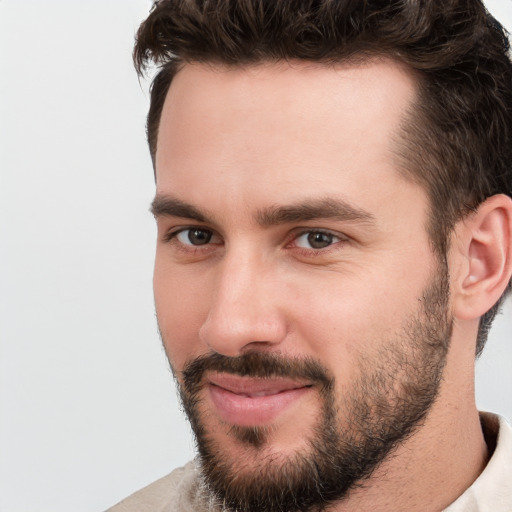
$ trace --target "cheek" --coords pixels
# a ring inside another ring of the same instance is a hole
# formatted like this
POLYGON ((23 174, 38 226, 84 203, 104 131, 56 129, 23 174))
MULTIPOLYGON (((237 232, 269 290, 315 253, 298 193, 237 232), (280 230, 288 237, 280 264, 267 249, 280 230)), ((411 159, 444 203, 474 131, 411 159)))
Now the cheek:
POLYGON ((298 296, 294 309, 299 314, 295 314, 298 338, 308 345, 307 350, 320 359, 346 382, 356 372, 357 362, 362 358, 370 358, 377 355, 382 348, 400 335, 405 318, 417 309, 418 290, 422 287, 418 284, 417 290, 409 280, 405 287, 399 283, 384 279, 380 273, 368 271, 364 275, 346 274, 342 276, 333 275, 322 283, 323 287, 305 287, 298 296))
POLYGON ((155 264, 153 284, 155 304, 158 323, 168 358, 175 369, 181 369, 188 360, 204 353, 204 349, 201 345, 198 333, 207 316, 209 291, 204 281, 194 279, 190 269, 177 268, 157 257, 155 264))

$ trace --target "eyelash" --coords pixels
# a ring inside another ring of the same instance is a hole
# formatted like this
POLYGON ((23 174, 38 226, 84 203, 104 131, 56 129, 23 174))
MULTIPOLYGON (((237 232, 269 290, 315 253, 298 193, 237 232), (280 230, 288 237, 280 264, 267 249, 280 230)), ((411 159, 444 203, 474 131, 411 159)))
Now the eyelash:
POLYGON ((323 235, 331 238, 330 244, 325 247, 318 248, 310 247, 312 248, 300 247, 296 246, 300 249, 325 252, 330 247, 344 240, 343 238, 336 234, 328 230, 318 229, 307 229, 293 236, 292 242, 297 242, 301 238, 306 235, 323 235), (333 239, 337 239, 337 241, 331 240, 333 239))
MULTIPOLYGON (((324 248, 310 248, 295 246, 294 247, 299 253, 305 256, 317 256, 328 253, 333 247, 340 243, 348 241, 348 239, 340 234, 324 229, 316 229, 308 228, 292 234, 284 247, 288 247, 304 235, 313 234, 317 234, 326 235, 335 239, 332 243, 324 248)), ((178 235, 187 231, 197 230, 211 233, 214 236, 219 236, 213 230, 199 226, 188 226, 167 232, 163 237, 163 242, 168 243, 174 243, 183 251, 190 253, 204 252, 206 250, 212 249, 212 245, 218 245, 209 242, 199 245, 189 244, 185 244, 177 240, 178 235)))
POLYGON ((199 230, 212 233, 212 236, 215 235, 215 231, 199 226, 189 226, 182 228, 171 230, 164 234, 162 239, 164 243, 171 244, 178 250, 189 255, 195 256, 196 255, 204 254, 214 249, 213 244, 208 241, 207 243, 200 245, 186 244, 181 242, 176 238, 182 233, 194 230, 199 230))

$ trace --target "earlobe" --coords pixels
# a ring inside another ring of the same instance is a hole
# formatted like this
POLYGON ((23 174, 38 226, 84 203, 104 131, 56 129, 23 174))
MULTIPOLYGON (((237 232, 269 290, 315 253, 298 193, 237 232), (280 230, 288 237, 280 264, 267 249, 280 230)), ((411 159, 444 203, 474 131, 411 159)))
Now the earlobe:
POLYGON ((461 319, 473 319, 478 318, 488 311, 499 299, 505 290, 511 278, 512 272, 512 198, 501 194, 490 197, 478 207, 477 211, 464 220, 464 232, 462 245, 465 259, 464 272, 460 279, 460 284, 454 297, 454 314, 461 319))

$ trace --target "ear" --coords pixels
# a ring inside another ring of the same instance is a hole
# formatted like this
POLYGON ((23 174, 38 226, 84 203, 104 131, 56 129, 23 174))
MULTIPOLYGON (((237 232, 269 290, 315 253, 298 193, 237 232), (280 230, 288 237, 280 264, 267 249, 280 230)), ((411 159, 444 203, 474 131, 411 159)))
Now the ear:
POLYGON ((461 221, 461 225, 456 228, 457 248, 458 258, 462 257, 463 263, 458 274, 452 296, 455 317, 462 319, 475 319, 480 317, 488 311, 499 299, 505 290, 511 278, 512 272, 512 199, 506 195, 500 194, 490 197, 478 207, 477 211, 461 221))

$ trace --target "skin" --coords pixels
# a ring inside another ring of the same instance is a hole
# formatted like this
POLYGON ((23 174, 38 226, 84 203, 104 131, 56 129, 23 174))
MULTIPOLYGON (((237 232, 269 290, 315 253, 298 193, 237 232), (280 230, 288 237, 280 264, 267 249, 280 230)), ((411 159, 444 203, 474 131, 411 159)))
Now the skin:
MULTIPOLYGON (((161 118, 156 158, 158 236, 154 280, 157 316, 167 354, 178 379, 187 362, 212 352, 234 357, 252 351, 274 352, 287 357, 314 358, 335 376, 338 396, 349 394, 362 357, 371 362, 394 334, 402 332, 404 320, 417 312, 419 298, 438 267, 426 231, 428 200, 424 190, 400 176, 392 146, 403 116, 415 99, 415 79, 402 66, 388 60, 375 60, 363 65, 325 66, 307 63, 278 63, 231 69, 189 63, 174 77, 161 118), (351 207, 350 215, 304 219, 280 218, 268 223, 268 214, 283 206, 317 203, 326 199, 351 207), (306 234, 317 229, 333 235, 329 246, 319 249, 311 248, 306 234), (202 228, 213 234, 209 243, 197 246, 189 244, 189 228, 202 228), (195 208, 176 208, 176 200, 195 208)), ((472 242, 477 220, 457 226, 448 260, 451 292, 450 314, 454 319, 452 338, 439 397, 421 426, 386 459, 365 483, 365 489, 356 489, 331 510, 421 511, 428 502, 430 510, 443 510, 469 487, 484 467, 488 457, 474 401, 474 345, 479 313, 499 290, 482 297, 473 290, 490 271, 483 247, 472 242)), ((272 435, 265 452, 279 459, 304 448, 320 411, 318 392, 313 386, 300 393, 273 418, 252 416, 250 422, 271 426, 272 435)), ((207 388, 201 396, 205 422, 232 464, 245 460, 239 471, 258 467, 262 453, 233 440, 228 431, 237 418, 226 417, 207 388)), ((510 205, 502 200, 500 211, 510 211, 510 205)), ((507 274, 511 262, 502 265, 507 274)))

